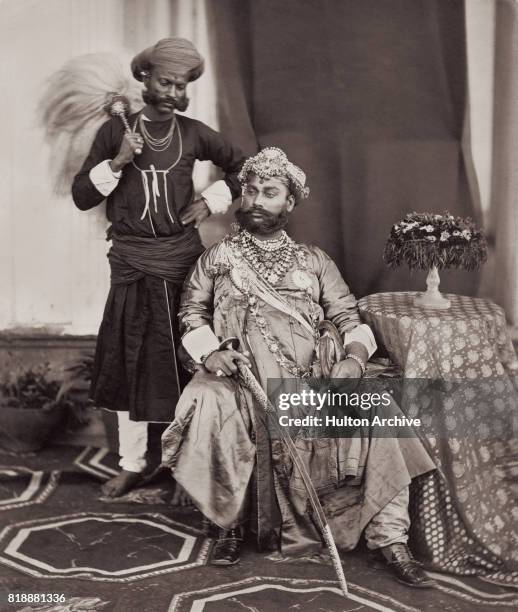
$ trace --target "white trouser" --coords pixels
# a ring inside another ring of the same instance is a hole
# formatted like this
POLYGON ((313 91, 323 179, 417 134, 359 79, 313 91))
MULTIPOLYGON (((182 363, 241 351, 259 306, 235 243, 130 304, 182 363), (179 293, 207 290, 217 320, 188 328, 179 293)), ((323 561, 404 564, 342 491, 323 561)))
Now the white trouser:
POLYGON ((146 457, 148 437, 148 423, 144 421, 132 421, 129 417, 129 412, 121 411, 117 411, 118 423, 119 451, 120 458, 119 465, 123 470, 140 473, 146 468, 146 457))
POLYGON ((410 520, 408 511, 409 497, 409 488, 406 487, 395 497, 377 514, 370 521, 365 530, 365 536, 368 549, 375 549, 397 543, 406 543, 408 540, 408 531, 410 524, 410 520))

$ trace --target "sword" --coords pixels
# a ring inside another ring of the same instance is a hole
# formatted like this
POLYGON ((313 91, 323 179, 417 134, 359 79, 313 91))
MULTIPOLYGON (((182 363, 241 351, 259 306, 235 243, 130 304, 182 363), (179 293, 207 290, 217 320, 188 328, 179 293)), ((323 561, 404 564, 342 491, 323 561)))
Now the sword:
MULTIPOLYGON (((286 446, 293 462, 299 471, 318 525, 330 553, 331 559, 344 597, 348 598, 348 588, 339 554, 333 536, 323 509, 308 472, 291 438, 284 428, 278 422, 276 409, 253 374, 249 367, 241 362, 235 362, 245 384, 251 392, 254 398, 264 410, 274 426, 280 438, 286 446)), ((219 350, 231 348, 237 351, 240 341, 236 338, 228 338, 220 345, 219 350)))

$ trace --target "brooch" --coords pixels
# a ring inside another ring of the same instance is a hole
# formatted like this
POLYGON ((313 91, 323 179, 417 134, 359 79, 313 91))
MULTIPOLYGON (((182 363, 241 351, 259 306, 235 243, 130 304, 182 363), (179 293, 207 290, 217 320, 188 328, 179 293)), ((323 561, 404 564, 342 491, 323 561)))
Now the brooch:
POLYGON ((311 278, 307 273, 302 270, 295 270, 291 275, 293 283, 298 287, 305 290, 311 286, 311 278))

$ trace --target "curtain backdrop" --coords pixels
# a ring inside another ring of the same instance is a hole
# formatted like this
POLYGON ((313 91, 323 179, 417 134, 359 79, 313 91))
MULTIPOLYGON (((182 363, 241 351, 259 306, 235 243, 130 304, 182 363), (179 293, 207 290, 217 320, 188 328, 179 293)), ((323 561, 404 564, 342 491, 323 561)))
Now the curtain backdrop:
MULTIPOLYGON (((390 226, 408 211, 444 212, 479 218, 476 184, 468 185, 470 161, 466 155, 466 51, 464 3, 456 0, 317 0, 208 0, 207 6, 218 88, 217 94, 222 128, 249 153, 262 146, 275 145, 284 149, 292 161, 305 169, 312 194, 289 221, 292 234, 298 239, 322 246, 337 262, 354 292, 359 296, 380 291, 424 288, 425 272, 387 271, 381 257, 390 226)), ((476 294, 478 274, 452 271, 442 273, 441 289, 467 294, 476 294)))
POLYGON ((495 76, 493 166, 493 184, 491 207, 492 231, 495 241, 495 253, 494 270, 489 270, 485 280, 490 282, 490 290, 496 301, 504 307, 509 318, 514 325, 518 325, 518 249, 517 244, 518 224, 518 5, 515 0, 499 0, 496 5, 495 56, 495 76))
MULTIPOLYGON (((102 211, 77 212, 69 198, 57 198, 51 193, 47 169, 48 153, 35 115, 44 80, 66 60, 81 53, 125 49, 133 53, 165 36, 178 34, 192 39, 208 60, 205 75, 190 87, 190 114, 216 128, 215 102, 219 105, 220 128, 252 154, 260 143, 285 145, 287 152, 307 170, 313 194, 293 218, 292 229, 297 238, 322 245, 335 257, 358 294, 424 286, 424 273, 415 273, 413 283, 407 269, 395 274, 385 271, 380 259, 388 228, 403 212, 412 209, 444 210, 458 200, 463 212, 475 206, 465 184, 460 138, 465 84, 463 6, 454 0, 297 1, 229 0, 4 0, 0 2, 0 72, 6 84, 17 74, 16 86, 5 86, 0 107, 4 122, 4 137, 0 157, 4 187, 0 195, 0 275, 4 282, 0 297, 0 330, 81 334, 97 332, 109 283, 102 211), (206 38, 207 22, 217 60, 217 79, 211 63, 214 56, 206 38)), ((518 284, 515 274, 513 182, 518 164, 512 158, 517 121, 510 122, 516 100, 516 41, 516 2, 499 0, 497 83, 495 184, 507 191, 493 194, 494 208, 506 203, 506 212, 498 217, 500 292, 516 298, 501 300, 509 310, 518 310, 518 284)), ((202 226, 206 245, 219 238, 231 218, 214 218, 202 226)), ((492 57, 478 30, 470 29, 470 41, 479 56, 492 57)), ((470 274, 468 290, 453 272, 452 291, 468 292, 477 279, 470 274)), ((470 0, 467 7, 478 20, 488 20, 476 7, 491 0, 470 0)), ((208 167, 196 171, 198 189, 206 186, 208 167)), ((477 83, 491 104, 490 81, 477 83)), ((472 85, 480 76, 480 60, 472 64, 472 85)), ((486 138, 478 146, 488 152, 486 138)), ((476 89, 477 103, 483 98, 476 89)), ((496 278, 488 268, 486 276, 496 278)))

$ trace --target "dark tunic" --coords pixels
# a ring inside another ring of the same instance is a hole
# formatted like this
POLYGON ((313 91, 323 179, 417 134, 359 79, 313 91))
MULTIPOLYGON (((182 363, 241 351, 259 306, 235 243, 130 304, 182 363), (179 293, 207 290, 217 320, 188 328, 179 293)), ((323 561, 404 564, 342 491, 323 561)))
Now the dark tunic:
MULTIPOLYGON (((210 160, 225 172, 224 178, 234 198, 241 193, 237 175, 243 160, 240 150, 232 147, 216 132, 201 122, 179 115, 171 145, 163 152, 154 152, 145 144, 142 154, 124 168, 118 186, 107 198, 107 215, 111 223, 108 236, 114 240, 109 255, 112 282, 99 332, 91 391, 91 396, 96 405, 115 410, 129 411, 133 420, 169 422, 173 419, 176 402, 187 379, 175 355, 180 341, 176 315, 182 283, 189 269, 203 249, 198 232, 192 224, 184 228, 180 222, 180 212, 195 199, 192 175, 195 160, 210 160)), ((87 210, 101 203, 105 198, 93 184, 89 177, 90 170, 104 160, 114 158, 118 153, 125 130, 117 118, 108 121, 99 129, 90 152, 72 186, 73 199, 78 209, 87 210)), ((146 129, 155 138, 165 137, 171 125, 171 119, 163 122, 146 121, 146 129)), ((128 122, 138 130, 137 115, 131 115, 128 122)))

